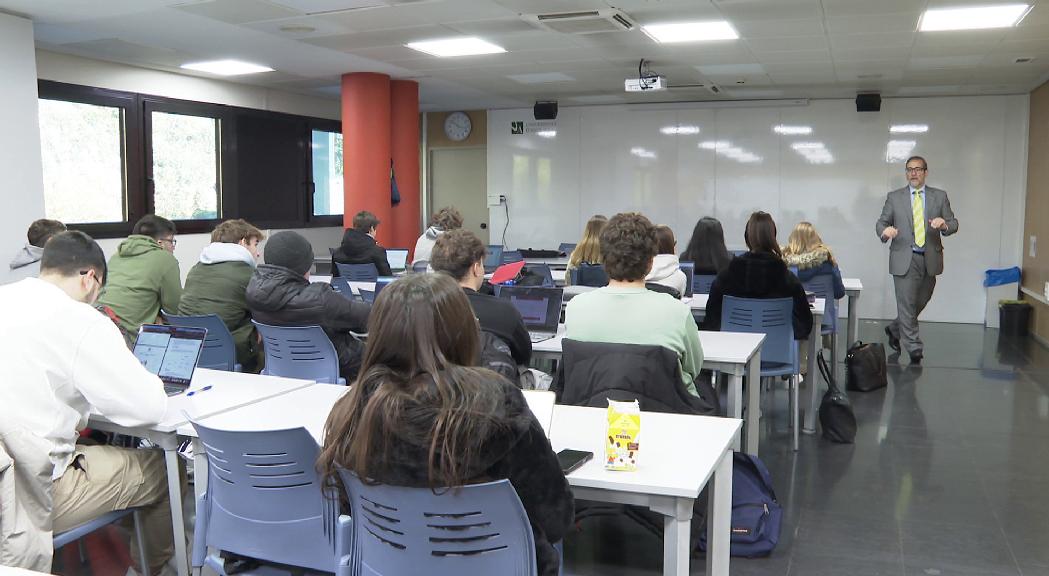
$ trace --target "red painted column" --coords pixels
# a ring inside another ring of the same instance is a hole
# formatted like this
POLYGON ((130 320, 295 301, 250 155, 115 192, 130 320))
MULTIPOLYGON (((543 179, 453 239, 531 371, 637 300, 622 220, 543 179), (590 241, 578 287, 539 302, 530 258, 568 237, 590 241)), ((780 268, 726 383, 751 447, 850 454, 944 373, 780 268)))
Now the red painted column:
POLYGON ((392 246, 395 230, 390 198, 391 81, 388 75, 375 73, 350 73, 342 76, 342 88, 341 92, 344 170, 344 228, 352 227, 353 216, 360 210, 367 210, 375 214, 381 222, 377 232, 377 240, 384 246, 392 246))
POLYGON ((401 200, 399 204, 393 208, 393 238, 389 246, 407 248, 413 251, 417 238, 421 234, 420 223, 420 159, 419 94, 417 81, 395 80, 391 82, 391 144, 390 148, 397 185, 401 200))

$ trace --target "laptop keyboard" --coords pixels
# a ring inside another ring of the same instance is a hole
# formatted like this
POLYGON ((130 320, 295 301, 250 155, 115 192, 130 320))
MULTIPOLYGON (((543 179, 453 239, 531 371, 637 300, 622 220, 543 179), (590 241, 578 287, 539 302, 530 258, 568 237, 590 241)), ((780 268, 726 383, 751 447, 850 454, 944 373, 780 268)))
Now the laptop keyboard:
POLYGON ((169 396, 174 396, 185 392, 188 388, 187 386, 174 384, 165 384, 164 387, 165 393, 169 396))
POLYGON ((531 342, 535 343, 551 339, 557 335, 555 333, 535 332, 529 332, 531 342))

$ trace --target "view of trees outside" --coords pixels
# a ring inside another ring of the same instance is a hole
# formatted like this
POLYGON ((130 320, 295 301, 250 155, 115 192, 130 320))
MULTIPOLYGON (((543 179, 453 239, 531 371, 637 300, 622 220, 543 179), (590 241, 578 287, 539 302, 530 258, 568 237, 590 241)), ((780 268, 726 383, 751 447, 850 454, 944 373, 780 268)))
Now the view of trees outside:
POLYGON ((69 223, 121 222, 125 219, 122 150, 122 112, 120 108, 80 103, 41 99, 39 103, 39 117, 46 217, 69 223))
POLYGON ((152 112, 151 120, 152 126, 153 177, 154 185, 154 210, 156 214, 173 220, 212 219, 218 218, 218 166, 217 157, 218 119, 160 112, 152 112))
POLYGON ((313 212, 315 216, 326 215, 341 215, 344 211, 343 176, 343 134, 316 130, 312 132, 312 147, 314 190, 313 212))

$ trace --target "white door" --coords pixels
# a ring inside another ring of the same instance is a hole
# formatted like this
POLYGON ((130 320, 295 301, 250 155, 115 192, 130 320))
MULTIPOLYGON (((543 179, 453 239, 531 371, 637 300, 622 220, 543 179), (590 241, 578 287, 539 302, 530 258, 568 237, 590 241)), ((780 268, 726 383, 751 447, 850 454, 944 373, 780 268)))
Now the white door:
POLYGON ((464 217, 464 228, 473 232, 485 243, 489 243, 488 216, 486 185, 486 148, 450 148, 432 150, 430 160, 431 179, 430 214, 444 206, 455 206, 464 217))

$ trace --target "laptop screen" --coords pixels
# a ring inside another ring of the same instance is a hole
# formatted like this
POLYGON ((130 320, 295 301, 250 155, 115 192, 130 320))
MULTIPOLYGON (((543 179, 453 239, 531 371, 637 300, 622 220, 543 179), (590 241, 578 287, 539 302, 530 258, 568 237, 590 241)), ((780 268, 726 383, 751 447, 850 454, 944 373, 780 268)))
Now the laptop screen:
POLYGON ((376 280, 374 292, 376 298, 382 290, 384 288, 391 283, 397 279, 393 277, 389 277, 381 276, 376 280))
POLYGON ((679 263, 680 267, 686 278, 685 291, 681 296, 688 297, 693 296, 694 268, 694 262, 688 261, 683 261, 679 263))
POLYGON ((487 255, 483 265, 486 270, 493 270, 502 264, 503 246, 488 245, 487 248, 487 255))
POLYGON ((391 248, 386 250, 387 259, 392 270, 405 270, 407 265, 408 249, 395 249, 391 248))
POLYGON ((201 352, 206 333, 204 328, 146 324, 141 326, 133 353, 148 371, 158 376, 166 384, 189 385, 201 352))
POLYGON ((502 286, 499 291, 499 298, 508 299, 521 315, 525 326, 530 330, 549 332, 556 332, 560 317, 564 289, 558 288, 525 287, 519 286, 502 286))

